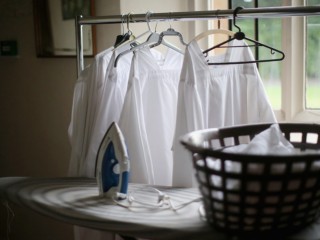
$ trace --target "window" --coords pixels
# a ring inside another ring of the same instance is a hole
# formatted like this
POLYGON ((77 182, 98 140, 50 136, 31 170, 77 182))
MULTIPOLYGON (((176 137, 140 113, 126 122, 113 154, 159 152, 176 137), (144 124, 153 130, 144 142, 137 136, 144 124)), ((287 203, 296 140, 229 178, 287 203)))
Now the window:
MULTIPOLYGON (((282 24, 280 18, 266 18, 264 19, 251 19, 241 20, 241 19, 237 21, 241 27, 241 30, 249 37, 273 47, 277 49, 282 49, 281 45, 282 41, 282 24)), ((258 66, 261 77, 264 82, 264 86, 274 109, 281 110, 281 62, 269 62, 267 63, 259 64, 258 66)), ((246 8, 271 7, 282 6, 282 0, 261 0, 257 1, 251 0, 230 0, 229 5, 232 10, 239 6, 246 8)), ((258 50, 254 52, 256 59, 266 59, 270 58, 270 52, 263 51, 263 48, 258 48, 258 50)), ((234 32, 237 29, 232 28, 234 32)))
MULTIPOLYGON (((268 95, 277 117, 278 121, 298 122, 320 122, 320 98, 318 93, 320 92, 320 68, 318 67, 320 60, 320 16, 308 16, 306 17, 287 17, 271 18, 249 19, 237 19, 237 23, 246 34, 246 36, 273 47, 282 51, 286 54, 284 61, 263 63, 258 65, 259 71, 268 95)), ((229 0, 227 8, 234 9, 239 6, 246 8, 264 7, 299 6, 312 6, 320 4, 318 0, 298 0, 294 1, 286 0, 229 0)), ((259 51, 254 53, 257 59, 262 58, 264 53, 259 51)), ((214 5, 220 1, 215 0, 211 2, 213 9, 221 9, 214 5)), ((232 21, 230 21, 229 26, 234 32, 238 29, 232 29, 232 21)))
MULTIPOLYGON (((320 56, 320 44, 319 40, 320 36, 320 16, 307 16, 306 39, 306 47, 307 45, 306 61, 306 109, 320 109, 320 101, 319 97, 320 89, 320 72, 319 68, 320 56)), ((308 6, 319 5, 319 0, 308 0, 307 3, 308 6)))

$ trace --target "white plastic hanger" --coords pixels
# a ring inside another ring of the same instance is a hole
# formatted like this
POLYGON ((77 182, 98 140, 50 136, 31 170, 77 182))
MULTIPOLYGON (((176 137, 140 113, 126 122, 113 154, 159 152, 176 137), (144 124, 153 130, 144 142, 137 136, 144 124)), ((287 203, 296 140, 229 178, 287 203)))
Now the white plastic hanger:
POLYGON ((167 31, 163 31, 161 34, 152 31, 149 24, 150 20, 150 13, 149 11, 146 15, 146 20, 148 28, 148 30, 146 33, 151 33, 145 42, 144 42, 132 47, 133 48, 124 51, 119 54, 116 58, 114 65, 114 67, 116 67, 119 60, 122 56, 128 53, 138 50, 147 46, 152 47, 153 47, 157 46, 161 44, 170 48, 178 52, 183 53, 183 51, 177 47, 171 44, 163 39, 164 36, 179 36, 181 42, 185 45, 187 44, 183 41, 182 34, 178 32, 171 28, 170 27, 167 31))
MULTIPOLYGON (((132 48, 135 48, 139 46, 143 47, 143 46, 147 45, 150 41, 156 41, 153 39, 157 39, 157 36, 153 35, 155 34, 151 29, 150 25, 149 24, 149 19, 152 12, 148 11, 146 14, 146 20, 148 28, 148 30, 137 37, 138 38, 139 38, 147 34, 150 34, 147 40, 143 43, 141 43, 137 45, 130 49, 128 49, 122 52, 117 56, 115 61, 114 66, 115 68, 117 65, 117 63, 122 56, 133 51, 134 49, 132 48)), ((135 41, 130 41, 132 42, 127 42, 131 44, 135 41)))
MULTIPOLYGON (((214 29, 208 30, 204 32, 201 33, 195 37, 194 37, 192 41, 199 41, 201 39, 213 34, 223 34, 227 35, 231 37, 235 37, 234 36, 235 33, 229 30, 223 29, 220 28, 220 18, 218 18, 218 29, 214 29)), ((218 9, 217 11, 219 11, 218 9)))
MULTIPOLYGON (((159 34, 159 38, 157 42, 156 43, 151 45, 150 47, 154 47, 159 45, 162 44, 169 47, 171 47, 174 45, 168 45, 168 43, 164 40, 164 36, 178 36, 180 40, 181 43, 185 46, 187 45, 184 41, 181 33, 176 31, 172 28, 171 27, 164 31, 159 34)), ((183 52, 180 50, 179 48, 179 52, 183 52)))
POLYGON ((201 33, 194 38, 193 39, 192 41, 198 41, 203 38, 213 34, 223 34, 227 35, 231 37, 235 37, 234 36, 235 33, 229 30, 223 29, 212 29, 201 33))

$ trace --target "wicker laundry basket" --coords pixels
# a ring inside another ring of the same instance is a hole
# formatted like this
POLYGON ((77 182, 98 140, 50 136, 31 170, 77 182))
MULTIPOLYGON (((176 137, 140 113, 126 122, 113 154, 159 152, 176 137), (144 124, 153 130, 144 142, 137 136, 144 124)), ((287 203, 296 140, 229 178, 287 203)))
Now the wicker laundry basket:
POLYGON ((286 234, 310 224, 318 218, 320 203, 320 152, 314 151, 320 149, 320 125, 314 124, 304 124, 284 123, 279 125, 285 137, 296 147, 303 151, 311 149, 312 153, 308 153, 288 155, 258 155, 224 152, 223 148, 249 142, 255 135, 269 128, 272 124, 256 124, 203 130, 192 132, 182 137, 181 142, 186 148, 192 152, 194 166, 199 187, 202 194, 207 221, 216 228, 228 233, 249 235, 275 233, 286 234))

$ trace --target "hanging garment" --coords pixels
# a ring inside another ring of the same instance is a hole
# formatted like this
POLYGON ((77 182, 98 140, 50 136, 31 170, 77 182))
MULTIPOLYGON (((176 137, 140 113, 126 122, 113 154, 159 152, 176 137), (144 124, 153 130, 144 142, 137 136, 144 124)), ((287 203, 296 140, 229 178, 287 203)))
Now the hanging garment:
POLYGON ((101 96, 101 92, 104 81, 105 72, 112 54, 113 46, 95 56, 93 63, 85 68, 81 73, 75 85, 73 99, 71 118, 68 130, 68 133, 71 146, 71 154, 68 175, 71 176, 84 176, 85 169, 84 165, 85 157, 92 129, 92 125, 95 115, 97 99, 101 96))
MULTIPOLYGON (((179 142, 179 137, 191 131, 209 128, 216 128, 241 124, 257 123, 262 122, 277 122, 266 94, 257 68, 255 64, 215 65, 208 65, 206 61, 223 61, 227 62, 238 61, 248 61, 254 59, 249 47, 229 47, 224 55, 209 57, 205 58, 196 41, 191 41, 188 45, 186 51, 179 85, 177 117, 173 148, 174 153, 173 172, 173 186, 193 187, 198 186, 193 175, 194 171, 190 154, 179 142)), ((242 45, 247 43, 236 40, 231 42, 232 46, 242 45)))
POLYGON ((84 172, 85 176, 90 177, 94 177, 95 171, 96 159, 99 147, 103 138, 105 134, 112 122, 118 122, 120 117, 126 92, 127 91, 128 77, 131 65, 132 53, 124 55, 120 60, 116 68, 114 67, 114 63, 117 55, 122 51, 129 48, 131 46, 126 45, 114 51, 108 65, 105 77, 105 81, 102 87, 101 98, 97 100, 96 104, 97 112, 93 126, 93 129, 89 143, 89 147, 86 156, 84 166, 84 172))
POLYGON ((119 125, 123 133, 127 143, 130 162, 130 182, 151 184, 172 185, 172 153, 171 148, 173 137, 175 123, 178 86, 182 63, 183 59, 183 55, 169 48, 165 57, 158 58, 152 53, 148 47, 146 47, 134 52, 129 79, 128 88, 122 113, 120 118, 119 125))
MULTIPOLYGON (((99 105, 104 97, 107 82, 105 79, 106 71, 113 53, 113 47, 112 47, 96 55, 92 64, 85 68, 82 72, 76 83, 74 91, 72 111, 71 120, 68 131, 72 149, 69 167, 69 176, 80 176, 93 177, 94 173, 93 167, 94 163, 87 161, 88 150, 93 133, 94 125, 97 119, 100 105, 99 105)), ((74 226, 74 236, 75 240, 84 240, 88 239, 95 240, 121 240, 122 238, 115 234, 82 227, 74 226)))
POLYGON ((73 97, 72 110, 71 115, 71 119, 68 130, 68 134, 71 147, 71 155, 69 163, 69 176, 76 176, 80 169, 80 161, 82 150, 84 134, 85 124, 86 111, 85 111, 87 104, 88 93, 87 92, 87 86, 91 68, 86 67, 81 73, 75 85, 73 97))
MULTIPOLYGON (((71 121, 68 130, 72 148, 72 151, 69 168, 69 176, 76 176, 94 177, 96 156, 102 138, 112 121, 118 121, 122 107, 126 90, 132 55, 132 53, 122 57, 117 68, 114 68, 114 62, 118 53, 130 47, 127 44, 117 49, 110 48, 96 55, 92 64, 83 70, 75 85, 71 121)), ((106 240, 123 239, 116 234, 80 227, 74 227, 75 239, 80 240, 85 240, 89 235, 92 240, 104 239, 106 240)))

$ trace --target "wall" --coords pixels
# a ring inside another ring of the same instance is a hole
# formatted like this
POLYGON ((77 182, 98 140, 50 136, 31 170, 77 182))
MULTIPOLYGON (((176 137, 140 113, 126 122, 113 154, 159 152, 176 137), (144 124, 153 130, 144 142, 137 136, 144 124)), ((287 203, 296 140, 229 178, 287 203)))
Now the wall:
MULTIPOLYGON (((73 87, 76 76, 76 64, 74 58, 57 59, 37 58, 35 51, 32 4, 31 0, 26 0, 2 1, 0 7, 0 40, 7 40, 12 39, 18 41, 19 57, 15 58, 0 58, 0 173, 1 177, 10 176, 57 177, 66 175, 70 149, 67 136, 67 130, 69 121, 73 87)), ((15 216, 11 226, 10 239, 70 239, 72 231, 71 226, 41 216, 25 209, 12 206, 15 216)), ((4 234, 3 228, 0 237, 4 234)))

